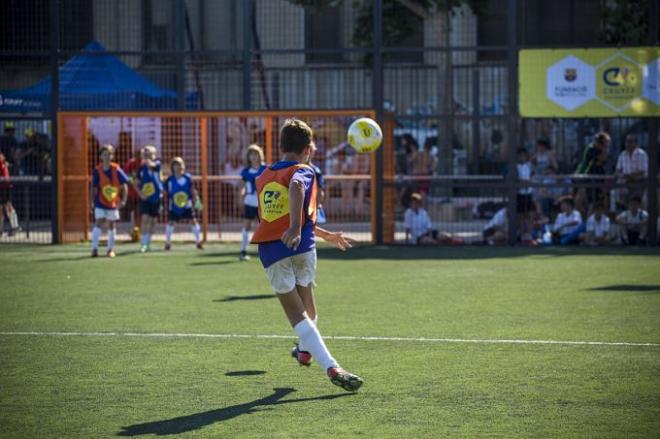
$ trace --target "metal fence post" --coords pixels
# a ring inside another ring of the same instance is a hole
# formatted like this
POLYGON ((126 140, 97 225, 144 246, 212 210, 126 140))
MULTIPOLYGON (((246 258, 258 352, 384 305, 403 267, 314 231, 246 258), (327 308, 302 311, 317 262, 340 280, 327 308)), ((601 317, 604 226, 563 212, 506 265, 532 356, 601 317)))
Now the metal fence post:
POLYGON ((507 24, 508 28, 507 39, 508 79, 508 115, 507 119, 508 139, 507 168, 506 183, 508 199, 507 215, 508 221, 508 243, 513 246, 517 241, 517 204, 516 206, 517 188, 516 157, 517 141, 517 120, 518 116, 517 105, 518 70, 517 61, 518 56, 517 37, 517 0, 508 0, 507 5, 507 24))
MULTIPOLYGON (((382 127, 384 122, 384 95, 383 72, 382 35, 382 0, 374 0, 373 6, 374 22, 374 35, 372 77, 373 104, 376 114, 377 121, 382 127)), ((372 194, 372 202, 375 203, 376 212, 383 212, 383 154, 384 150, 381 146, 377 151, 375 155, 375 165, 376 169, 375 176, 376 181, 375 188, 375 194, 372 194)), ((383 216, 378 214, 370 220, 375 222, 375 236, 371 238, 375 243, 379 245, 383 243, 383 216)))
POLYGON ((242 3, 243 46, 242 55, 242 105, 244 110, 251 110, 251 60, 252 40, 251 19, 254 7, 255 7, 254 0, 247 0, 242 3))
POLYGON ((175 17, 176 71, 177 110, 182 111, 185 109, 185 5, 184 0, 176 0, 175 7, 175 17))
MULTIPOLYGON (((648 211, 649 215, 648 234, 648 244, 654 246, 658 246, 658 232, 657 228, 658 208, 658 144, 657 140, 658 134, 658 118, 652 116, 648 121, 648 129, 649 141, 647 155, 648 153, 648 211)), ((649 4, 649 14, 650 20, 648 40, 649 46, 654 47, 658 42, 658 3, 652 0, 649 4)))
POLYGON ((60 38, 59 31, 60 27, 59 0, 54 0, 50 2, 50 62, 51 84, 50 109, 51 133, 51 211, 51 239, 53 244, 59 244, 58 204, 60 195, 58 191, 58 177, 60 170, 58 164, 58 129, 57 114, 59 106, 59 58, 60 38))

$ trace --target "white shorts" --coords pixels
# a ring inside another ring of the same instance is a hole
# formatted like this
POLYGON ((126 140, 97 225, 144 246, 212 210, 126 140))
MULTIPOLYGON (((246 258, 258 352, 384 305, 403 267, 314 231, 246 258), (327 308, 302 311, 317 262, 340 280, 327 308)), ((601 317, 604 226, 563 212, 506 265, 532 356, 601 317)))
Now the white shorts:
POLYGON ((107 209, 95 207, 94 212, 94 216, 96 220, 105 219, 112 221, 119 221, 120 217, 119 210, 117 209, 107 209))
POLYGON ((289 293, 298 285, 305 287, 312 285, 315 286, 315 277, 317 257, 315 248, 310 251, 286 258, 276 262, 265 269, 273 289, 276 294, 282 294, 289 293))

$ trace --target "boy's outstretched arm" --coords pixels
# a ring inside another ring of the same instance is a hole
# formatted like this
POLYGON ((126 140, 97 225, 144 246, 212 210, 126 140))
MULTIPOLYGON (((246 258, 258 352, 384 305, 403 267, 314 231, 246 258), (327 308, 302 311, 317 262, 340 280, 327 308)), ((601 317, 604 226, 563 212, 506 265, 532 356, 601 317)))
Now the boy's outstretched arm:
POLYGON ((343 235, 343 232, 331 232, 315 224, 315 234, 323 239, 328 242, 332 244, 340 250, 345 251, 350 248, 352 248, 352 244, 354 240, 350 238, 343 235))

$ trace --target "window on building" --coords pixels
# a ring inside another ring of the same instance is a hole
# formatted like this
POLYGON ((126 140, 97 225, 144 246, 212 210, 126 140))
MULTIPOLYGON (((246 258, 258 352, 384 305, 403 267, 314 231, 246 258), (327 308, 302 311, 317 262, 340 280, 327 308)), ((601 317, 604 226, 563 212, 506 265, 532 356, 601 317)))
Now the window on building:
MULTIPOLYGON (((305 45, 306 49, 313 49, 330 50, 343 48, 342 33, 343 29, 341 15, 341 6, 326 6, 318 8, 306 8, 305 15, 305 45)), ((306 59, 307 63, 333 63, 342 62, 344 59, 342 52, 325 52, 315 53, 306 53, 306 59)))

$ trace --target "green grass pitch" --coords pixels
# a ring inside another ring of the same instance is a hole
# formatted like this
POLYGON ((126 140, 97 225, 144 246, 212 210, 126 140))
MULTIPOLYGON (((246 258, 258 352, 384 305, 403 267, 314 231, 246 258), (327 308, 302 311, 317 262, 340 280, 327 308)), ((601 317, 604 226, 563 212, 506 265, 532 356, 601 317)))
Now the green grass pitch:
POLYGON ((609 249, 412 248, 360 247, 345 254, 326 248, 320 248, 317 295, 320 331, 327 336, 381 336, 378 340, 328 338, 327 345, 344 367, 365 377, 365 386, 355 395, 331 385, 315 362, 310 369, 298 367, 289 355, 294 337, 257 260, 238 263, 235 246, 212 245, 200 253, 190 245, 175 246, 173 251, 139 254, 127 243, 119 246, 117 259, 89 259, 87 246, 4 246, 0 248, 0 437, 69 438, 138 437, 261 438, 363 438, 480 437, 656 437, 660 429, 660 251, 641 249, 609 249), (637 345, 491 342, 491 340, 628 342, 637 345), (203 334, 280 335, 284 338, 247 337, 243 338, 204 337, 203 334))

